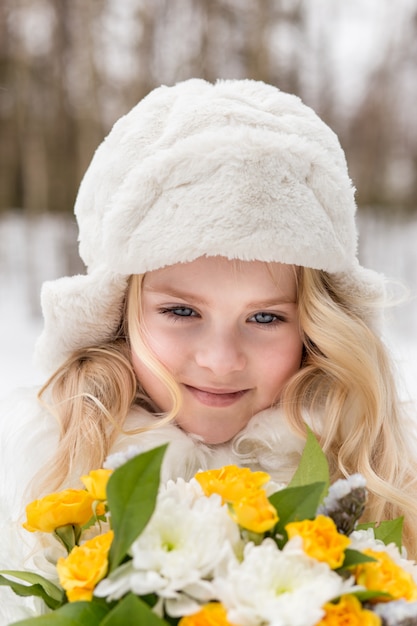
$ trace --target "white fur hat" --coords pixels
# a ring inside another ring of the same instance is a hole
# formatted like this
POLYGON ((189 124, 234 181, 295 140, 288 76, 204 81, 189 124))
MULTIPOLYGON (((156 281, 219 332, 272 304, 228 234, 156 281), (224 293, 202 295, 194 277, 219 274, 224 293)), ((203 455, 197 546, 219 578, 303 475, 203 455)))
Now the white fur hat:
POLYGON ((60 365, 73 350, 109 340, 118 328, 128 275, 142 273, 174 263, 191 261, 203 255, 252 260, 275 261, 320 269, 336 274, 348 289, 369 295, 379 296, 382 288, 380 276, 359 266, 357 258, 356 205, 343 151, 335 134, 298 97, 284 93, 275 87, 251 80, 222 80, 212 84, 200 79, 191 79, 171 87, 163 86, 153 91, 116 124, 97 150, 81 184, 75 207, 79 228, 80 254, 87 267, 87 275, 68 277, 44 284, 41 301, 46 325, 36 347, 37 362, 50 371, 60 365))

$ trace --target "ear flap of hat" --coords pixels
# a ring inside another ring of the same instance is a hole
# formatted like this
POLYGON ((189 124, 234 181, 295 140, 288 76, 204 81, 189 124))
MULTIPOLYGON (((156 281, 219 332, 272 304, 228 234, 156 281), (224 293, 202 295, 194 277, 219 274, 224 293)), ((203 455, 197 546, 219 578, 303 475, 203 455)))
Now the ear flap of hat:
POLYGON ((91 274, 66 277, 44 283, 41 294, 41 301, 44 318, 44 329, 36 344, 34 358, 37 365, 47 372, 55 371, 76 349, 96 345, 109 340, 116 332, 120 324, 128 277, 117 274, 96 271, 91 274))

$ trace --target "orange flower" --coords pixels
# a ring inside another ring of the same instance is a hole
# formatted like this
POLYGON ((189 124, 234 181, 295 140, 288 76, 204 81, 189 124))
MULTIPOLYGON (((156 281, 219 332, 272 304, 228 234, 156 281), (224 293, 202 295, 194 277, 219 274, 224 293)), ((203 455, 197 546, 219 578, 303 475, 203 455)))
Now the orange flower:
POLYGON ((275 526, 278 521, 278 517, 276 509, 272 506, 268 499, 264 490, 260 489, 244 497, 240 500, 232 504, 229 510, 232 517, 240 526, 248 530, 258 533, 263 533, 275 526))
POLYGON ((290 523, 285 526, 289 539, 298 535, 302 537, 304 551, 311 557, 321 562, 326 562, 333 570, 343 565, 345 551, 350 542, 349 538, 339 533, 335 524, 331 518, 323 515, 318 515, 316 519, 290 523))
POLYGON ((213 602, 202 607, 201 610, 194 614, 182 618, 179 622, 178 626, 235 626, 227 620, 226 611, 222 604, 213 602))
MULTIPOLYGON (((413 601, 417 600, 417 586, 411 574, 402 569, 386 552, 380 551, 374 551, 370 549, 364 549, 364 553, 376 559, 376 562, 369 562, 358 565, 354 571, 357 583, 365 587, 370 590, 381 591, 389 594, 395 599, 404 599, 408 601, 413 601)), ((376 601, 390 600, 382 596, 373 600, 376 601)))
POLYGON ((240 468, 230 464, 219 469, 196 473, 195 477, 201 486, 206 496, 216 493, 220 495, 225 503, 233 503, 238 501, 247 496, 249 492, 257 491, 270 480, 270 476, 264 472, 253 472, 248 468, 240 468))
POLYGON ((346 595, 341 597, 340 601, 336 604, 328 603, 323 607, 326 613, 320 622, 316 626, 339 626, 343 624, 351 626, 381 626, 381 620, 378 615, 368 610, 364 609, 358 599, 352 595, 346 595))
POLYGON ((60 583, 67 593, 67 597, 70 602, 79 601, 91 601, 94 589, 98 582, 105 576, 108 566, 108 554, 114 534, 112 530, 106 533, 89 540, 80 546, 76 546, 66 558, 60 558, 57 563, 57 567, 60 583))
POLYGON ((108 481, 113 470, 107 469, 99 469, 97 470, 93 470, 87 475, 81 477, 81 480, 90 494, 95 500, 99 500, 103 501, 107 499, 106 493, 106 489, 108 481))
POLYGON ((49 494, 43 498, 34 501, 26 507, 26 512, 27 520, 23 525, 25 529, 31 532, 39 531, 46 532, 53 532, 57 527, 68 525, 83 525, 89 521, 93 515, 93 506, 94 498, 87 492, 83 490, 68 489, 58 493, 49 494))

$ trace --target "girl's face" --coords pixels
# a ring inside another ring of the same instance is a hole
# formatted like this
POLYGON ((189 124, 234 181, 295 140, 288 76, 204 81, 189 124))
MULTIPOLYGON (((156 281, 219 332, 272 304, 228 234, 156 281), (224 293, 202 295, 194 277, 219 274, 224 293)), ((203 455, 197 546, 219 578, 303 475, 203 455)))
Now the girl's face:
MULTIPOLYGON (((218 444, 229 440, 247 425, 252 416, 276 403, 286 382, 300 367, 303 346, 299 328, 296 299, 297 295, 295 272, 292 266, 275 263, 232 261, 222 257, 202 257, 192 262, 174 265, 145 274, 143 285, 141 326, 150 349, 171 374, 182 392, 182 407, 175 421, 183 430, 201 436, 206 443, 218 444)), ((133 353, 134 368, 141 385, 161 411, 169 411, 172 407, 172 401, 166 388, 141 360, 138 354, 133 353)))

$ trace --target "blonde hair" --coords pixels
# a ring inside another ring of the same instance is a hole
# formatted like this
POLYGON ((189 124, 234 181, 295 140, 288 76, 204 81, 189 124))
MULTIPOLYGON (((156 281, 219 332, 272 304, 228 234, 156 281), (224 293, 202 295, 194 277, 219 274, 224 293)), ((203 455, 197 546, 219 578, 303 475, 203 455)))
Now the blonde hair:
MULTIPOLYGON (((299 268, 297 274, 300 326, 303 334, 304 356, 301 369, 288 381, 280 400, 290 427, 304 436, 306 415, 329 460, 332 480, 360 471, 367 481, 369 500, 365 515, 366 519, 379 521, 406 514, 405 541, 410 553, 417 554, 417 538, 412 522, 417 516, 415 489, 417 468, 406 440, 405 426, 386 349, 366 321, 374 305, 349 294, 344 286, 339 286, 335 277, 318 270, 299 268)), ((137 403, 157 413, 157 409, 137 381, 130 358, 131 346, 166 388, 172 397, 172 410, 167 414, 161 414, 156 426, 172 421, 180 409, 181 395, 174 379, 149 350, 146 339, 147 330, 141 323, 141 294, 143 275, 130 277, 121 325, 114 340, 105 345, 78 350, 50 379, 40 391, 40 397, 47 400, 48 407, 57 417, 61 426, 61 438, 55 458, 43 483, 43 488, 59 487, 77 479, 81 472, 100 467, 118 433, 123 431, 125 419, 132 404, 137 403)))
POLYGON ((345 288, 339 286, 336 278, 323 272, 304 268, 299 276, 299 315, 305 349, 303 365, 287 384, 281 399, 289 424, 300 433, 306 432, 303 417, 307 413, 329 462, 332 480, 358 472, 366 478, 369 497, 363 521, 378 521, 405 515, 405 541, 412 554, 417 555, 417 537, 414 525, 417 513, 416 484, 417 465, 408 442, 412 434, 406 431, 407 420, 398 398, 392 366, 385 346, 366 321, 379 305, 350 294, 345 288))
POLYGON ((32 482, 30 493, 34 495, 76 483, 82 473, 101 467, 117 435, 121 433, 134 434, 150 429, 141 428, 125 431, 124 424, 131 406, 136 403, 156 413, 158 409, 137 380, 131 360, 131 344, 144 362, 166 387, 172 399, 172 409, 155 422, 155 428, 173 420, 180 408, 181 398, 178 387, 170 374, 154 356, 147 346, 144 330, 140 323, 142 315, 141 298, 142 275, 135 275, 130 277, 126 294, 121 323, 114 339, 106 344, 83 348, 76 351, 56 370, 39 391, 38 396, 41 401, 57 419, 60 427, 60 437, 56 453, 47 468, 43 468, 32 482))

